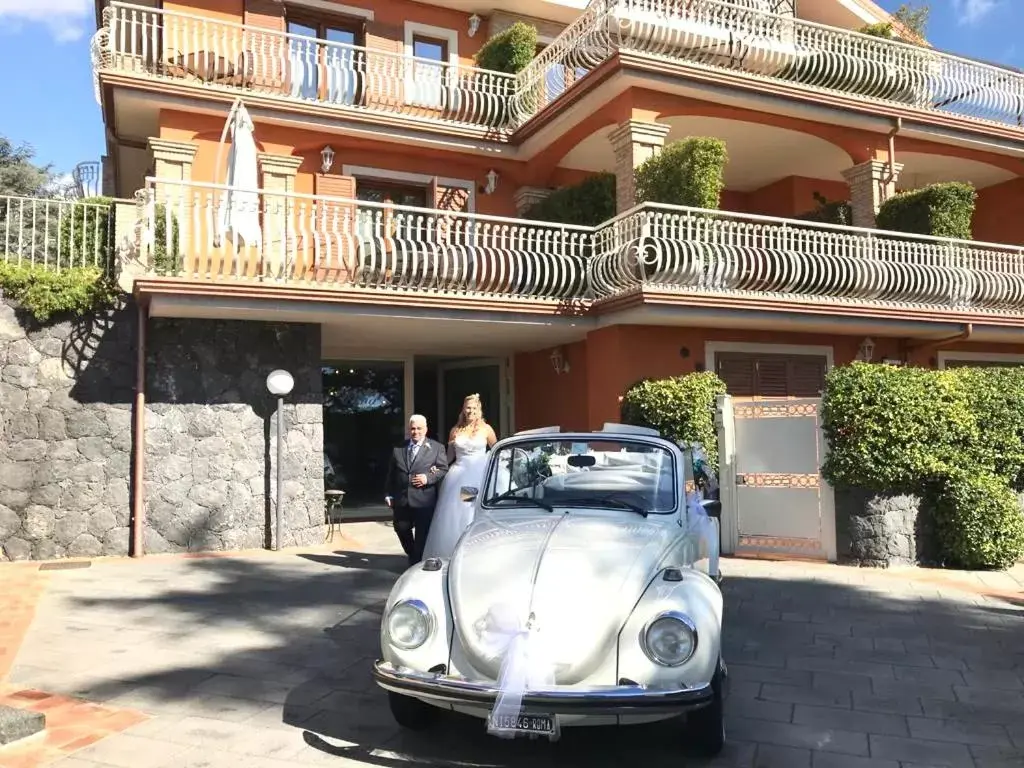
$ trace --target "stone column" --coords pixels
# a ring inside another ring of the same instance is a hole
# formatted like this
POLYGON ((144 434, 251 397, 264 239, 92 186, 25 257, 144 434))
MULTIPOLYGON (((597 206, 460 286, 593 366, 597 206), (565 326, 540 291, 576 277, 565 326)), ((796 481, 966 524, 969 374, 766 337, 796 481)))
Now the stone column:
POLYGON ((260 153, 258 156, 262 194, 262 207, 264 214, 263 239, 263 274, 282 278, 289 254, 297 252, 294 247, 290 247, 289 242, 297 236, 311 236, 309 223, 313 221, 314 212, 309 204, 298 210, 294 197, 295 179, 303 158, 295 156, 260 153), (295 221, 295 215, 301 216, 302 221, 295 221))
POLYGON ((871 160, 842 171, 843 175, 849 186, 853 225, 857 227, 872 228, 876 226, 875 218, 882 203, 895 193, 895 184, 904 165, 896 162, 891 170, 888 162, 879 160, 871 160))
POLYGON ((553 190, 548 188, 529 186, 518 187, 513 196, 518 216, 522 217, 531 207, 547 198, 553 190))
POLYGON ((609 136, 615 156, 616 194, 617 212, 621 213, 636 205, 635 169, 648 159, 660 151, 670 130, 670 126, 658 123, 652 123, 635 120, 628 120, 613 130, 609 136))
POLYGON ((155 186, 155 202, 167 206, 167 211, 157 209, 154 213, 154 218, 163 218, 168 211, 172 221, 172 233, 166 233, 167 226, 158 226, 144 234, 144 241, 153 243, 154 249, 151 255, 167 259, 177 267, 184 266, 178 257, 183 256, 185 260, 200 255, 194 253, 196 244, 190 240, 189 224, 192 220, 194 206, 203 207, 205 193, 199 193, 189 188, 188 184, 192 179, 192 168, 198 145, 191 142, 174 141, 150 137, 148 143, 154 161, 153 174, 158 180, 181 182, 185 184, 162 184, 158 182, 155 186), (176 229, 177 235, 176 242, 178 252, 173 252, 175 243, 174 233, 176 229), (159 238, 163 243, 157 243, 154 238, 159 238), (167 245, 173 246, 169 251, 167 245))

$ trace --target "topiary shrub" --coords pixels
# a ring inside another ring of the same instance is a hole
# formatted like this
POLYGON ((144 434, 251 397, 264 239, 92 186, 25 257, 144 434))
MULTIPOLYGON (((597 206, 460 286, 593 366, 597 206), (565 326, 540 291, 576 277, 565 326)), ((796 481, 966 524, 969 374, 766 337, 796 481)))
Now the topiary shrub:
POLYGON ((938 473, 958 458, 962 446, 978 440, 978 427, 969 400, 952 371, 937 372, 913 367, 902 367, 855 362, 846 366, 835 367, 827 374, 821 409, 823 429, 830 447, 822 468, 822 476, 833 486, 857 487, 879 492, 912 493, 919 491, 922 478, 938 473))
POLYGON ((915 234, 966 240, 972 239, 972 221, 975 209, 977 193, 970 183, 951 182, 930 185, 919 189, 898 194, 883 202, 876 217, 877 228, 915 234))
POLYGON ((723 174, 728 158, 725 143, 718 138, 692 137, 665 145, 662 151, 644 162, 635 170, 637 203, 649 202, 716 210, 720 204, 720 196, 724 187, 723 174))
POLYGON ((533 205, 523 215, 527 219, 587 226, 596 226, 614 217, 616 213, 616 182, 615 175, 611 173, 598 173, 579 183, 556 190, 543 200, 533 205))
POLYGON ((1014 565, 1024 552, 1024 516, 1017 496, 1000 477, 983 469, 967 467, 955 469, 927 484, 925 495, 926 505, 933 515, 937 537, 945 563, 954 567, 968 569, 1004 569, 1014 565))
POLYGON ((54 317, 66 314, 80 316, 113 305, 119 294, 116 285, 103 270, 93 267, 76 267, 57 271, 36 265, 16 265, 0 259, 0 287, 4 295, 15 302, 38 322, 45 323, 54 317))
POLYGON ((1024 516, 1016 493, 1024 489, 1024 368, 958 368, 942 371, 858 363, 829 371, 822 406, 822 425, 830 446, 821 473, 839 491, 867 491, 891 497, 901 494, 923 499, 918 528, 933 537, 941 564, 973 568, 1002 568, 1024 554, 1024 516))
POLYGON ((623 423, 657 429, 663 437, 675 441, 699 442, 703 445, 710 465, 716 468, 718 463, 717 429, 714 418, 717 397, 726 392, 726 384, 713 372, 706 371, 658 380, 648 379, 636 383, 623 395, 620 417, 623 423))
POLYGON ((511 27, 492 37, 480 48, 475 57, 476 67, 509 74, 517 74, 524 69, 535 56, 538 43, 538 32, 536 28, 523 22, 516 22, 511 27))
POLYGON ((108 197, 91 197, 77 200, 67 209, 62 212, 59 229, 59 246, 58 251, 62 265, 77 266, 96 266, 105 267, 109 265, 114 251, 114 214, 113 199, 108 197))

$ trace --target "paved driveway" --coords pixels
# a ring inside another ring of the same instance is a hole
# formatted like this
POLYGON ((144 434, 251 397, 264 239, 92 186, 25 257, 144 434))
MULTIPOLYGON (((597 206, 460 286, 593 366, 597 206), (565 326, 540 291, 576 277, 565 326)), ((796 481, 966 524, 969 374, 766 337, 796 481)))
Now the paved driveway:
MULTIPOLYGON (((444 765, 542 766, 709 765, 684 756, 673 728, 664 725, 616 730, 570 729, 559 743, 492 740, 479 721, 453 716, 428 736, 401 732, 390 718, 384 694, 373 686, 368 669, 377 651, 381 605, 402 563, 390 528, 373 523, 346 526, 354 540, 320 552, 201 558, 156 557, 138 561, 95 562, 90 568, 52 572, 8 682, 150 713, 153 717, 58 761, 60 768, 115 766, 127 768, 283 768, 296 765, 371 766, 444 765)), ((713 765, 835 768, 933 766, 1024 766, 1024 597, 1020 583, 1007 575, 967 579, 961 587, 943 577, 803 564, 727 560, 726 571, 726 655, 732 677, 727 724, 731 745, 713 765)))

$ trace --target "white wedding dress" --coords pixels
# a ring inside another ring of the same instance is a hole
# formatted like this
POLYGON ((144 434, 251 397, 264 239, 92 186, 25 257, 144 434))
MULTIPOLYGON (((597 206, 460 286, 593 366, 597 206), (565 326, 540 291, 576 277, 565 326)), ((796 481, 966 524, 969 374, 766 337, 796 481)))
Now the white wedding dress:
POLYGON ((487 434, 482 434, 474 438, 459 434, 454 441, 455 461, 442 481, 436 506, 424 550, 423 559, 433 557, 450 558, 459 538, 473 520, 474 502, 463 502, 460 498, 460 491, 463 486, 472 486, 484 491, 480 486, 487 461, 487 434))

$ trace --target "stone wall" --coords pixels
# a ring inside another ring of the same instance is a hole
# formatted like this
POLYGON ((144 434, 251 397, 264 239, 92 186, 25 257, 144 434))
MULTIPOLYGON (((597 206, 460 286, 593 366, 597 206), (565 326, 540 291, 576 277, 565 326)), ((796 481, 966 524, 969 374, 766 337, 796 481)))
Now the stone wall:
POLYGON ((20 560, 128 554, 129 534, 132 404, 134 392, 136 311, 132 304, 97 316, 39 326, 0 297, 0 559, 20 560))
POLYGON ((931 530, 926 524, 928 514, 921 514, 921 501, 917 496, 896 494, 878 494, 859 489, 835 489, 835 501, 838 561, 871 567, 883 567, 934 563, 936 556, 934 538, 931 530))
POLYGON ((295 390, 286 400, 285 460, 283 464, 285 520, 283 546, 322 543, 324 527, 320 326, 240 321, 151 319, 147 343, 147 397, 145 483, 147 507, 144 545, 147 552, 230 550, 270 546, 276 519, 276 403, 266 390, 265 376, 277 367, 288 370, 295 379, 295 390))

